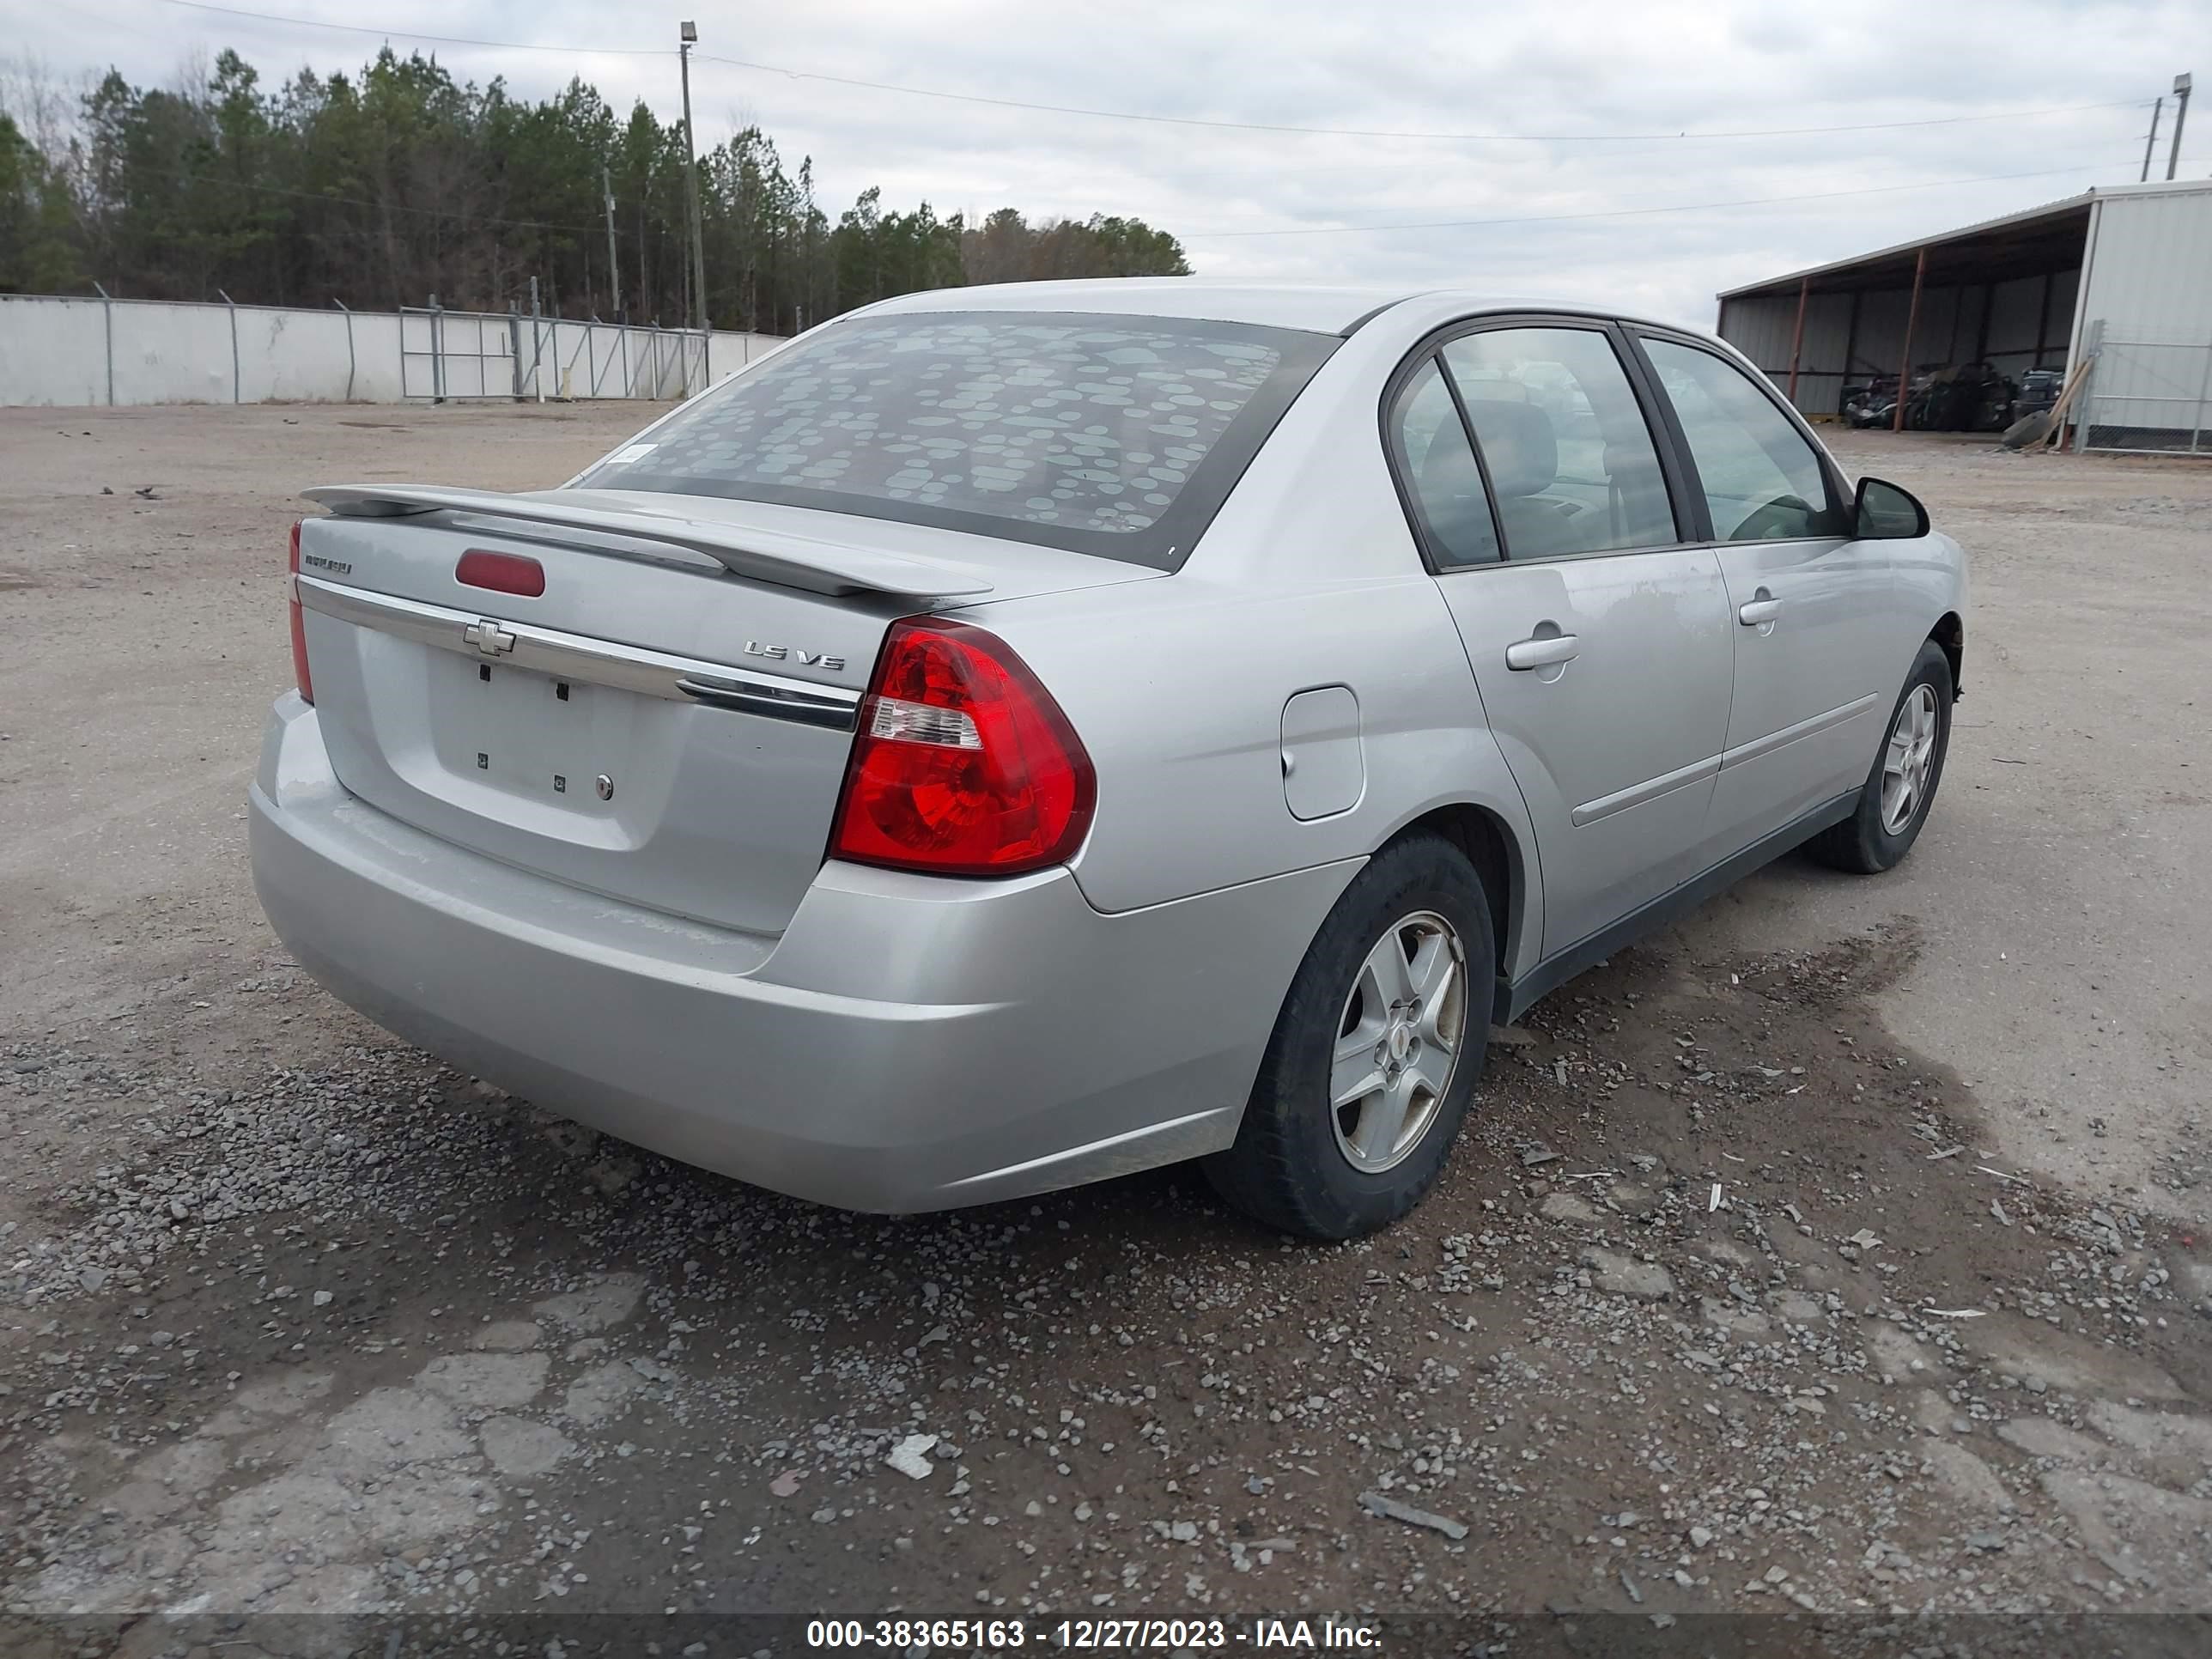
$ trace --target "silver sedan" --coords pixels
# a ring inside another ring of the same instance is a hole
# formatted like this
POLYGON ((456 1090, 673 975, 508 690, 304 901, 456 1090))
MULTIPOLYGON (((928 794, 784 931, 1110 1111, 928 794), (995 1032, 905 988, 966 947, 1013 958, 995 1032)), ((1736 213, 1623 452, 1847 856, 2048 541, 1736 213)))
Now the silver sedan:
POLYGON ((1174 280, 1023 285, 911 295, 833 320, 682 406, 559 489, 515 494, 373 483, 325 487, 293 538, 290 613, 297 686, 275 705, 250 805, 254 874, 267 915, 301 963, 344 1000, 438 1056, 623 1138, 763 1186, 848 1207, 905 1212, 1004 1200, 1191 1158, 1251 1215, 1308 1236, 1352 1237, 1401 1217, 1437 1178, 1480 1085, 1488 1030, 1620 945, 1791 848, 1869 874, 1895 864, 1921 833, 1940 781, 1964 653, 1962 557, 1903 489, 1844 477, 1811 431, 1744 359, 1707 337, 1578 307, 1506 306, 1462 294, 1242 288, 1174 280))

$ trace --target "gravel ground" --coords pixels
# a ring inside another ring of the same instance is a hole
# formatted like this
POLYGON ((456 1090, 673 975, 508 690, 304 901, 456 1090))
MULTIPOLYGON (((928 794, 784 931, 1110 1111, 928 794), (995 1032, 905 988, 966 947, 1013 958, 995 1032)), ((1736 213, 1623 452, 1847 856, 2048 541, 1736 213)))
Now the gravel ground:
MULTIPOLYGON (((288 672, 276 571, 293 488, 345 475, 512 487, 560 478, 643 417, 594 409, 0 410, 0 1649, 11 1652, 622 1652, 729 1651, 712 1622, 621 1625, 617 1615, 759 1613, 1224 1618, 1455 1614, 1406 1638, 1517 1652, 1695 1632, 1698 1650, 1929 1644, 1944 1616, 2039 1652, 2088 1615, 2212 1613, 2212 1258, 2203 1131, 2208 843, 2201 739, 2212 473, 1855 434, 1845 461, 1918 489, 1977 558, 1967 690, 1944 797, 1915 857, 1891 878, 1852 884, 1790 860, 1559 993, 1499 1042, 1461 1153, 1422 1212, 1379 1239, 1320 1249, 1255 1233, 1181 1171, 951 1216, 880 1219, 820 1210, 664 1162, 446 1070, 344 1012, 289 963, 257 915, 245 870, 240 806, 263 708, 288 672)), ((2129 1625, 2134 1650, 2192 1650, 2185 1620, 2129 1625)))

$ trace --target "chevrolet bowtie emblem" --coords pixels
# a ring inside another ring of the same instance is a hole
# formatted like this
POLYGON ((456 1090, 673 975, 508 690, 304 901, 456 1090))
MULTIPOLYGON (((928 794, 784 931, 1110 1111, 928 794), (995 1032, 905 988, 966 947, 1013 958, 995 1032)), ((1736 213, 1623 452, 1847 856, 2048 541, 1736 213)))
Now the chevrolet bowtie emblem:
POLYGON ((516 644, 515 635, 492 619, 485 619, 465 628, 464 641, 473 646, 485 657, 498 657, 511 652, 516 644))

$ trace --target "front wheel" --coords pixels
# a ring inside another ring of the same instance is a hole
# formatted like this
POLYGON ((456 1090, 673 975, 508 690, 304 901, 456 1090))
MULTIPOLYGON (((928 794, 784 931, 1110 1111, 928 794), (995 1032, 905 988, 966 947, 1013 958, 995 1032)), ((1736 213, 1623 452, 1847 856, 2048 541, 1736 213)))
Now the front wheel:
POLYGON ((1821 862, 1853 873, 1878 873, 1900 862, 1921 831, 1939 784, 1947 752, 1954 699, 1954 684, 1949 659, 1932 640, 1923 646, 1895 708, 1887 732, 1850 817, 1810 839, 1806 849, 1821 862))
POLYGON ((1495 966, 1492 925, 1481 882, 1461 851, 1438 836, 1416 835, 1394 843, 1373 858, 1339 899, 1303 961, 1281 1010, 1234 1146, 1206 1162, 1214 1188, 1241 1211, 1285 1231, 1327 1240, 1353 1237, 1389 1224, 1413 1209, 1442 1172, 1484 1064, 1495 966))

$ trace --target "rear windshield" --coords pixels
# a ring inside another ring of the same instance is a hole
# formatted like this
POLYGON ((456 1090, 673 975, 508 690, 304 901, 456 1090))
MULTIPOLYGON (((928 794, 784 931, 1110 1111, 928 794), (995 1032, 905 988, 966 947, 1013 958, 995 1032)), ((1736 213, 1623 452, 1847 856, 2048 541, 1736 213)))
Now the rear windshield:
POLYGON ((1179 564, 1281 415, 1340 340, 1304 331, 1174 319, 1052 313, 937 312, 853 318, 784 350, 701 398, 578 479, 579 485, 747 499, 981 532, 1170 568, 1179 564))

